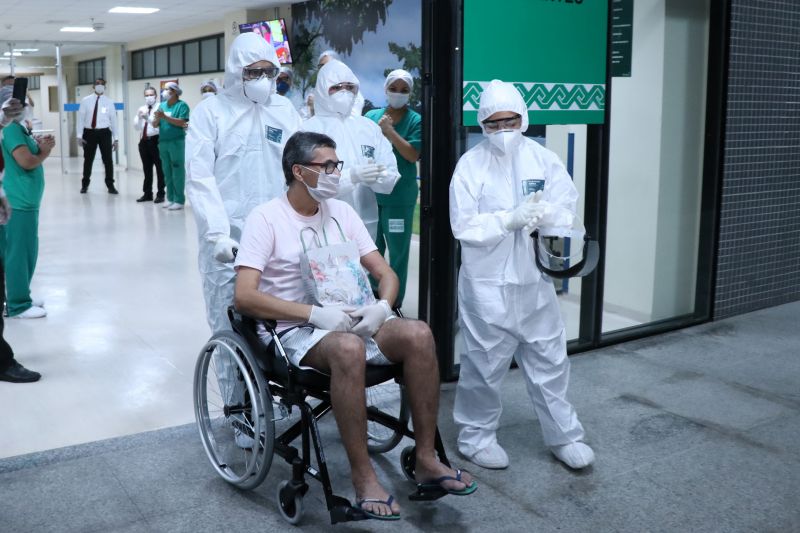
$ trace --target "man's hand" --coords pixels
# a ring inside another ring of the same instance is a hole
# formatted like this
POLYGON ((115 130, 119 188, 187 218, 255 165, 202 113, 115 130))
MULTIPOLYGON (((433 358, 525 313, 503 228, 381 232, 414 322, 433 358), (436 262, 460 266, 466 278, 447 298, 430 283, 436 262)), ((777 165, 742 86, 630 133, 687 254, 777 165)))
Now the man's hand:
POLYGON ((381 130, 384 135, 390 134, 389 133, 394 130, 394 123, 392 118, 385 114, 379 119, 378 124, 381 130))
POLYGON ((215 241, 215 245, 213 251, 214 258, 218 261, 224 263, 232 262, 235 258, 235 250, 239 248, 239 243, 232 239, 226 236, 222 236, 215 241))
POLYGON ((10 123, 21 116, 23 112, 23 107, 21 102, 18 99, 10 98, 2 104, 0 115, 0 127, 3 127, 10 123))
POLYGON ((119 145, 118 140, 114 140, 113 142, 112 149, 113 151, 117 151, 119 145))
POLYGON ((352 324, 352 317, 339 307, 326 307, 312 306, 312 308, 308 322, 319 329, 344 332, 350 331, 352 324))
POLYGON ((79 145, 80 146, 85 148, 86 142, 82 137, 83 136, 77 136, 76 138, 79 145))
POLYGON ((154 113, 154 117, 161 119, 165 117, 166 116, 164 112, 161 108, 157 108, 154 113))
POLYGON ((352 329, 352 333, 364 337, 372 337, 393 313, 390 306, 386 300, 381 300, 375 304, 362 307, 348 314, 355 319, 360 319, 352 329))
POLYGON ((40 153, 41 154, 48 156, 55 145, 55 138, 51 135, 44 135, 46 136, 37 137, 36 140, 38 147, 39 145, 40 153))
POLYGON ((4 196, 0 196, 0 225, 3 225, 7 223, 11 215, 12 209, 8 201, 7 197, 3 195, 4 196))

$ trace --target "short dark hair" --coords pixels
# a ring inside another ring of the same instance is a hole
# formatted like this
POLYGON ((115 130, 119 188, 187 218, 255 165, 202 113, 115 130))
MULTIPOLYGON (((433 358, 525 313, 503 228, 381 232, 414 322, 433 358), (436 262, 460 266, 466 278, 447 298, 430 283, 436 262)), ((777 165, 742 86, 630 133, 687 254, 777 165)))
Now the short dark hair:
POLYGON ((106 80, 105 79, 101 77, 97 77, 95 80, 95 84, 98 81, 102 81, 104 85, 106 82, 106 80))
POLYGON ((292 170, 293 165, 309 162, 313 158, 315 150, 319 148, 328 148, 335 149, 336 145, 335 141, 327 135, 319 133, 306 131, 298 131, 289 138, 284 147, 282 158, 282 166, 287 187, 295 180, 292 170))

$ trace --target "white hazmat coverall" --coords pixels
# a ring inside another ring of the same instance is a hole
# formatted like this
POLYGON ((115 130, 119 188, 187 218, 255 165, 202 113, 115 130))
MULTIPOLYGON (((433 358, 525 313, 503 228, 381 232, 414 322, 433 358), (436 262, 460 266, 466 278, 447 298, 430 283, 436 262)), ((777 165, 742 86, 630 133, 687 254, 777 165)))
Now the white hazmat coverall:
MULTIPOLYGON (((574 212, 578 195, 570 177, 557 155, 521 135, 528 127, 527 108, 513 85, 495 81, 482 93, 478 116, 480 122, 499 111, 511 111, 522 116, 521 132, 504 153, 487 139, 464 154, 458 162, 450 186, 450 218, 453 234, 461 243, 461 266, 458 282, 459 321, 465 344, 454 406, 454 420, 459 427, 458 448, 464 455, 471 456, 496 442, 496 433, 502 409, 500 389, 513 355, 524 374, 528 392, 541 425, 545 443, 551 447, 583 440, 584 432, 573 407, 566 399, 570 365, 567 357, 565 331, 553 283, 542 276, 534 262, 534 241, 525 229, 507 231, 504 221, 517 206, 537 190, 543 190, 542 200, 574 212)), ((553 223, 546 214, 538 225, 553 223)))
POLYGON ((351 83, 358 86, 358 80, 349 67, 337 60, 330 60, 319 70, 314 95, 314 103, 315 115, 304 122, 301 129, 326 134, 335 141, 337 157, 344 162, 339 184, 339 193, 337 198, 346 202, 354 208, 361 218, 373 239, 377 237, 378 217, 378 207, 375 193, 390 194, 400 177, 391 143, 383 135, 379 126, 371 120, 362 116, 353 116, 350 109, 338 109, 332 97, 328 92, 329 88, 340 83, 351 83), (380 181, 367 185, 363 183, 353 183, 351 172, 361 166, 372 162, 386 167, 380 181))
POLYGON ((216 98, 204 99, 193 111, 186 143, 187 194, 192 204, 199 235, 199 262, 208 321, 213 333, 231 328, 225 312, 233 300, 235 272, 231 263, 220 262, 214 258, 215 243, 222 237, 239 242, 246 218, 253 208, 283 193, 286 187, 281 162, 283 147, 290 136, 298 130, 302 120, 290 101, 274 92, 274 81, 266 104, 255 102, 243 92, 242 68, 263 59, 279 67, 278 57, 273 47, 253 33, 245 33, 238 36, 232 43, 226 66, 224 89, 216 98))

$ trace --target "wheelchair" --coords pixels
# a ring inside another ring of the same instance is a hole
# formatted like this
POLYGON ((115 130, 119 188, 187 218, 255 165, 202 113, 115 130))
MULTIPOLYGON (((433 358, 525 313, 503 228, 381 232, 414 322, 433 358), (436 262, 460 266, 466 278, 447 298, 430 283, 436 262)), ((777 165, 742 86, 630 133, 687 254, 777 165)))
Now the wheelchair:
MULTIPOLYGON (((298 524, 303 516, 303 498, 309 489, 306 478, 312 478, 321 483, 332 524, 369 518, 364 512, 333 492, 317 421, 332 410, 329 392, 330 380, 328 375, 315 370, 302 369, 289 363, 273 321, 261 321, 242 315, 230 306, 228 314, 233 330, 215 334, 201 350, 196 365, 194 379, 194 410, 202 443, 213 468, 225 481, 243 490, 255 489, 266 479, 276 453, 291 466, 292 478, 276 484, 276 496, 280 515, 291 524, 298 524), (299 419, 277 436, 275 422, 290 415, 295 410, 299 411, 299 419), (256 326, 261 323, 273 338, 268 347, 259 337, 256 326), (221 370, 233 379, 220 378, 221 370), (299 448, 292 445, 299 438, 299 448)), ((387 452, 395 448, 405 436, 414 440, 402 377, 402 364, 386 366, 367 365, 365 384, 367 388, 368 450, 374 454, 387 452)), ((407 479, 415 483, 415 446, 407 446, 401 452, 401 468, 407 479)), ((410 500, 423 501, 434 500, 446 495, 446 491, 433 491, 417 486, 417 491, 409 495, 410 500)), ((435 447, 441 462, 450 467, 438 428, 435 437, 435 447)))

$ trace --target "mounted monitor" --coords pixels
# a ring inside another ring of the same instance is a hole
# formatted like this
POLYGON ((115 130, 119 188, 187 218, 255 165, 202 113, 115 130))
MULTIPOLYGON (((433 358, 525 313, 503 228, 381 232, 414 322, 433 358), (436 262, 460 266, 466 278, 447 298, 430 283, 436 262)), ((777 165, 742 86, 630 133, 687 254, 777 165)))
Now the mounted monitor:
POLYGON ((241 24, 239 26, 240 33, 254 32, 263 37, 266 41, 274 46, 280 63, 283 64, 292 64, 292 59, 289 44, 288 36, 284 18, 241 24))

